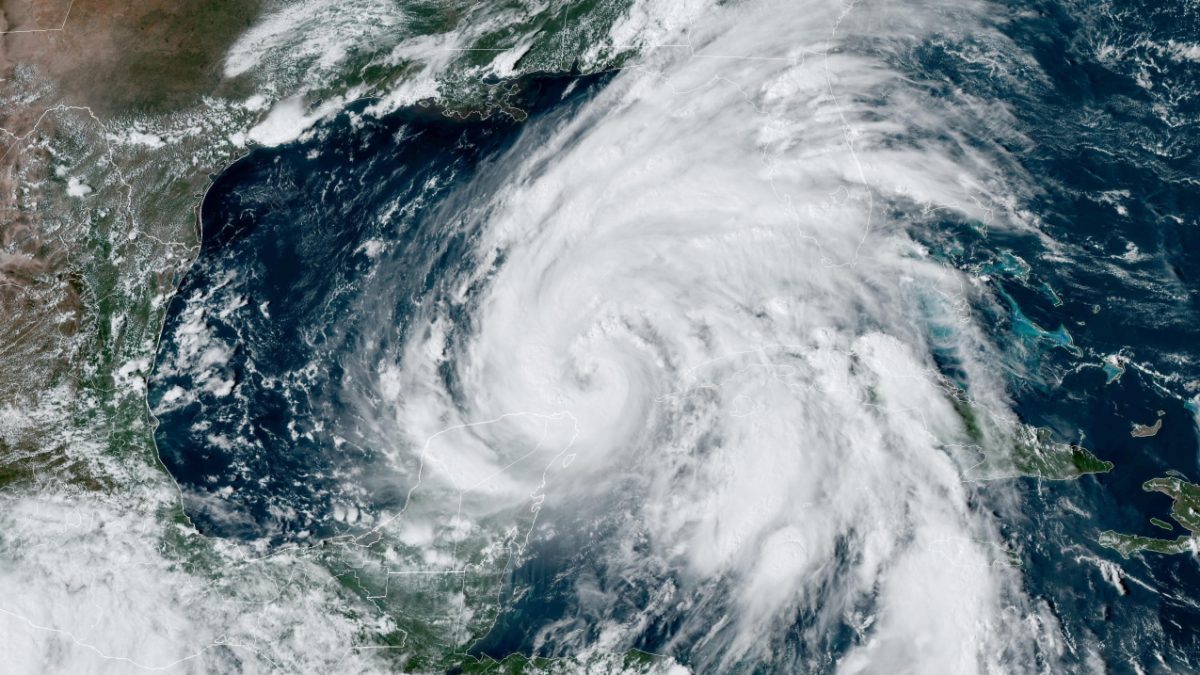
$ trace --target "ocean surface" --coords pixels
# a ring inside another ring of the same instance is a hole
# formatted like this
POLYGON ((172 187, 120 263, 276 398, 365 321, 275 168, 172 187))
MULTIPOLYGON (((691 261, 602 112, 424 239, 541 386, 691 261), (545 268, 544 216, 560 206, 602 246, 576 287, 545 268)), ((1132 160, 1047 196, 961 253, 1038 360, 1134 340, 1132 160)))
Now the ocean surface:
POLYGON ((543 116, 565 116, 584 94, 604 79, 593 77, 539 77, 511 85, 522 90, 514 102, 531 118, 520 124, 509 114, 450 116, 435 108, 413 107, 379 118, 361 114, 370 102, 362 101, 317 129, 307 141, 253 151, 218 175, 202 202, 202 251, 171 302, 151 401, 160 423, 156 438, 162 460, 184 488, 190 516, 201 529, 222 536, 283 541, 327 536, 355 529, 333 518, 335 501, 342 500, 382 509, 402 504, 409 485, 386 469, 387 429, 368 426, 363 412, 378 405, 376 359, 404 341, 413 307, 448 292, 470 262, 465 252, 473 232, 454 226, 468 217, 470 192, 487 188, 479 170, 507 149, 524 126, 543 116))
MULTIPOLYGON (((998 367, 1017 417, 1116 465, 1111 472, 1060 481, 1021 476, 979 483, 970 499, 995 518, 1006 560, 1014 566, 1028 600, 1062 637, 1035 657, 1081 671, 1099 657, 1111 673, 1181 671, 1200 667, 1200 573, 1193 555, 1124 557, 1096 543, 1101 530, 1173 537, 1149 523, 1168 514, 1169 499, 1141 490, 1143 481, 1172 472, 1200 480, 1196 398, 1200 391, 1200 29, 1194 4, 1140 2, 1109 4, 1028 2, 1001 5, 994 28, 1022 51, 997 58, 970 36, 938 34, 897 52, 860 35, 851 46, 901 72, 934 103, 973 101, 980 126, 942 129, 982 153, 1002 152, 995 162, 1032 188, 1015 192, 1013 208, 1036 227, 1004 228, 950 213, 884 205, 931 258, 980 284, 968 312, 1001 357, 998 367), (1130 436, 1132 426, 1163 420, 1161 431, 1149 439, 1130 436)), ((202 250, 171 303, 149 392, 160 456, 181 487, 188 516, 205 535, 256 542, 265 549, 368 534, 388 514, 404 509, 422 470, 390 440, 402 436, 404 419, 379 412, 406 392, 380 363, 403 355, 425 324, 409 320, 431 306, 445 307, 448 352, 437 372, 451 401, 473 395, 452 362, 475 330, 494 273, 479 274, 478 246, 511 157, 562 131, 617 75, 536 77, 509 83, 524 119, 499 112, 454 119, 436 108, 413 107, 376 118, 360 101, 292 145, 254 150, 218 175, 202 203, 202 250)), ((569 509, 544 523, 505 570, 498 621, 470 650, 498 658, 517 651, 557 657, 602 640, 603 626, 644 619, 624 647, 676 655, 685 663, 772 673, 783 664, 822 673, 863 639, 848 614, 833 622, 802 608, 790 614, 774 643, 774 662, 724 662, 687 618, 701 612, 717 617, 740 611, 731 599, 680 601, 646 614, 673 573, 669 566, 645 574, 617 571, 606 554, 625 522, 569 509), (583 578, 593 580, 595 595, 618 599, 591 605, 579 591, 583 578)), ((830 557, 831 567, 851 567, 859 554, 848 544, 830 557)), ((942 141, 901 132, 891 142, 922 147, 942 141)), ((949 381, 962 379, 952 358, 931 357, 949 381)))

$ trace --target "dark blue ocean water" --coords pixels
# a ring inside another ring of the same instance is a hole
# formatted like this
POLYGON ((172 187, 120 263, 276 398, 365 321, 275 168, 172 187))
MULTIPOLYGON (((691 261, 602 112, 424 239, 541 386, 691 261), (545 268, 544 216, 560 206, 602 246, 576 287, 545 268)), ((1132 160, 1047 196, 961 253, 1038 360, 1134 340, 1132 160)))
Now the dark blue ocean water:
POLYGON ((930 46, 913 55, 909 68, 941 86, 1008 101, 1017 123, 997 132, 1040 189, 1027 204, 1053 245, 1033 236, 940 229, 926 233, 930 243, 958 267, 992 272, 992 285, 1005 311, 994 317, 998 343, 1009 346, 1017 411, 1026 422, 1053 429, 1059 439, 1082 444, 1116 465, 1111 473, 1065 482, 1022 480, 1020 512, 1004 514, 1006 534, 1021 557, 1028 590, 1046 602, 1062 624, 1073 657, 1081 659, 1093 644, 1112 672, 1187 670, 1200 666, 1200 570, 1194 557, 1149 555, 1128 560, 1095 544, 1098 533, 1106 529, 1173 538, 1150 524, 1149 517, 1165 518, 1171 500, 1140 490, 1143 481, 1174 469, 1195 482, 1200 476, 1194 402, 1200 346, 1200 114, 1200 63, 1181 57, 1170 45, 1195 44, 1200 35, 1197 7, 1170 3, 1118 3, 1013 3, 1003 30, 1031 55, 1048 78, 1015 76, 995 77, 985 64, 966 64, 951 55, 954 45, 930 46), (1127 575, 1123 593, 1102 577, 1097 559, 1119 564, 1127 575), (1152 423, 1162 411, 1164 426, 1155 438, 1131 438, 1131 423, 1152 423), (1104 357, 1116 353, 1130 361, 1123 374, 1103 369, 1104 357))
MULTIPOLYGON (((1142 482, 1171 470, 1200 481, 1194 403, 1200 384, 1200 65, 1182 46, 1200 44, 1197 8, 1181 3, 1022 2, 1008 4, 999 26, 1024 51, 995 61, 963 57, 986 47, 961 36, 928 42, 890 60, 936 94, 1005 101, 1013 114, 980 134, 983 149, 996 142, 1038 188, 1023 199, 1043 235, 993 230, 955 221, 925 221, 913 233, 947 264, 988 276, 994 302, 975 311, 1006 351, 1012 393, 1021 418, 1116 464, 1113 472, 1069 481, 1017 479, 1020 503, 995 506, 1031 596, 1051 610, 1067 638, 1066 661, 1081 669, 1091 644, 1113 673, 1200 669, 1200 569, 1192 556, 1140 556, 1127 560, 1095 543, 1099 532, 1109 529, 1163 537, 1148 518, 1167 518, 1169 499, 1140 490, 1142 482), (1131 423, 1152 423, 1161 413, 1164 425, 1154 438, 1131 438, 1131 423), (1118 588, 1104 578, 1099 562, 1118 564, 1126 576, 1118 588), (1109 355, 1119 355, 1123 373, 1103 367, 1109 355)), ((382 461, 388 431, 371 412, 378 357, 399 347, 415 303, 434 302, 469 266, 470 229, 460 227, 476 196, 489 188, 486 167, 532 124, 564 119, 604 78, 585 80, 564 99, 571 77, 523 81, 526 123, 499 116, 455 122, 434 110, 405 110, 382 120, 360 117, 356 106, 301 143, 253 152, 221 174, 203 202, 203 250, 170 307, 150 399, 160 421, 156 437, 164 463, 184 488, 186 508, 199 528, 210 535, 285 542, 355 530, 352 523, 330 518, 336 504, 348 501, 384 510, 401 502, 411 480, 382 461), (189 307, 203 309, 203 324, 232 350, 228 362, 206 369, 171 372, 162 366, 186 346, 189 307), (236 383, 231 395, 203 391, 213 372, 236 383), (195 402, 174 407, 164 398, 174 386, 197 394, 195 402), (365 245, 383 241, 387 265, 375 264, 365 245), (379 323, 397 327, 381 345, 379 323)), ((473 651, 499 657, 515 651, 533 652, 537 631, 553 620, 571 618, 584 625, 641 612, 653 590, 633 583, 619 589, 623 602, 606 617, 590 617, 572 598, 580 575, 604 584, 613 571, 597 568, 604 532, 559 521, 560 535, 513 571, 503 597, 509 609, 473 651)), ((779 662, 804 671, 822 671, 854 638, 849 628, 814 637, 800 615, 791 641, 779 644, 779 662)), ((679 639, 679 615, 666 612, 650 623, 636 647, 654 652, 679 639)))
POLYGON ((381 459, 390 449, 389 413, 379 410, 379 364, 397 353, 407 336, 407 320, 419 303, 437 302, 471 268, 469 220, 479 191, 487 191, 490 178, 480 173, 521 134, 565 118, 604 77, 545 77, 523 79, 512 103, 529 117, 520 123, 508 114, 449 116, 436 108, 412 107, 381 118, 360 115, 370 102, 358 102, 303 142, 256 150, 221 172, 202 201, 202 249, 170 305, 148 400, 159 421, 156 440, 161 458, 183 489, 186 509, 200 530, 218 536, 286 542, 350 532, 368 526, 372 513, 401 505, 413 478, 381 459), (359 508, 358 524, 332 518, 339 504, 359 508), (199 347, 192 347, 198 329, 203 331, 199 347), (191 396, 172 400, 172 390, 191 396))

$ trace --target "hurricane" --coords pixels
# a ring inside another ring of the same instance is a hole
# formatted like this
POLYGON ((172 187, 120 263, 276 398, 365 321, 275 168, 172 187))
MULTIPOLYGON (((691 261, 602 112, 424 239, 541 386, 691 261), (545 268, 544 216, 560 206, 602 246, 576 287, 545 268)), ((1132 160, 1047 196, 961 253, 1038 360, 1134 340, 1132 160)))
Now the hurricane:
MULTIPOLYGON (((1196 484, 1200 380, 1193 379, 1197 265, 1195 155, 1193 10, 1055 2, 766 0, 484 5, 364 1, 359 10, 308 0, 268 5, 208 67, 221 86, 223 162, 193 196, 198 226, 185 259, 122 280, 131 295, 151 276, 167 290, 140 293, 147 310, 95 323, 100 340, 144 319, 137 345, 89 363, 84 374, 137 406, 114 423, 102 395, 65 393, 27 414, 0 402, 0 452, 23 432, 57 424, 70 397, 97 404, 78 416, 119 446, 145 435, 146 461, 137 464, 80 431, 60 442, 100 477, 8 499, 0 521, 0 618, 35 637, 12 641, 18 664, 55 663, 72 672, 179 672, 950 673, 1175 672, 1196 661, 1196 484)), ((199 123, 179 113, 169 134, 143 114, 126 131, 105 128, 108 167, 127 143, 141 153, 172 151, 199 123)), ((142 173, 126 173, 114 213, 135 220, 196 183, 169 183, 141 203, 142 173)), ((109 199, 113 186, 66 167, 56 175, 74 200, 109 199)))
MULTIPOLYGON (((517 647, 557 655, 604 647, 684 654, 702 670, 729 671, 767 662, 811 669, 838 653, 840 672, 988 671, 1011 659, 1054 656, 1053 624, 1020 589, 992 515, 971 478, 989 450, 972 441, 961 409, 966 401, 987 418, 983 442, 995 449, 1017 435, 999 361, 972 308, 988 298, 975 279, 936 259, 914 233, 932 228, 1032 228, 1012 205, 1029 188, 1006 154, 989 115, 1005 112, 992 102, 942 95, 904 72, 903 61, 932 32, 930 15, 953 13, 953 24, 1002 42, 980 6, 806 5, 804 11, 765 3, 713 8, 636 64, 600 79, 542 82, 518 129, 505 119, 433 120, 377 102, 352 115, 353 131, 317 129, 313 146, 246 167, 263 188, 224 199, 220 181, 205 200, 211 263, 202 256, 166 329, 176 344, 158 370, 160 434, 170 448, 178 415, 217 458, 166 460, 186 467, 185 496, 214 531, 250 537, 267 546, 323 534, 350 548, 391 541, 398 552, 377 563, 392 589, 407 575, 481 576, 492 565, 516 566, 506 592, 515 605, 551 595, 560 607, 531 627, 503 618, 475 648, 517 647), (297 218, 285 194, 315 204, 297 218), (322 164, 330 146, 346 148, 332 168, 322 164), (280 248, 302 261, 286 265, 280 248)), ((460 631, 472 620, 446 617, 460 631)))

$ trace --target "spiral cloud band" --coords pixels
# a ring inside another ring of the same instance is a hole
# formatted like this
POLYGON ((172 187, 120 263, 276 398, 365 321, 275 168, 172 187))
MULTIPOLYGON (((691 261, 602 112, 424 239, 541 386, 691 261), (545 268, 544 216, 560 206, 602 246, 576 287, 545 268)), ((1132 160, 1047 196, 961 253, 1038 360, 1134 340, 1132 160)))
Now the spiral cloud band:
MULTIPOLYGON (((178 668, 185 671, 373 672, 411 666, 430 654, 481 657, 520 653, 584 664, 591 655, 661 654, 663 667, 702 672, 962 673, 1052 671, 1066 648, 1054 615, 1025 589, 1002 530, 1011 495, 1009 452, 1032 432, 1019 422, 1006 387, 1018 365, 990 340, 983 316, 1000 304, 979 277, 950 265, 928 243, 987 230, 1041 236, 1037 220, 1018 206, 1038 189, 1009 154, 1021 139, 1004 104, 921 78, 913 64, 936 47, 1001 79, 1029 65, 996 27, 985 2, 635 2, 611 35, 633 41, 638 54, 610 73, 515 78, 503 112, 453 117, 420 105, 431 85, 415 76, 390 96, 359 102, 309 128, 333 103, 304 110, 299 97, 278 102, 250 138, 267 144, 225 170, 204 200, 201 253, 170 303, 148 390, 160 460, 177 482, 145 480, 127 500, 97 500, 92 528, 60 500, 17 500, 0 517, 22 549, 22 567, 0 565, 0 620, 32 630, 17 657, 32 665, 54 655, 71 672, 178 668), (137 635, 108 629, 104 617, 125 613, 145 618, 137 635), (125 565, 155 572, 141 577, 111 573, 125 565), (165 536, 146 514, 170 514, 165 536)), ((235 43, 226 74, 243 76, 280 51, 274 41, 348 21, 349 12, 297 2, 235 43)), ((449 38, 418 38, 396 47, 399 58, 446 66, 449 38)), ((373 20, 344 31, 349 39, 385 39, 391 3, 371 3, 373 20)), ((335 33, 297 53, 332 68, 346 52, 335 33)))
POLYGON ((531 503, 538 516, 524 553, 585 547, 595 573, 566 583, 578 614, 539 629, 531 644, 565 654, 597 642, 613 648, 636 643, 655 626, 673 626, 661 649, 690 645, 693 661, 720 670, 780 659, 802 664, 835 647, 839 629, 852 646, 839 664, 842 672, 974 672, 1019 653, 1033 663, 1030 643, 1043 621, 1025 600, 964 474, 976 463, 949 385, 932 358, 933 350, 953 351, 973 396, 1007 421, 1001 381, 968 308, 975 292, 969 278, 934 261, 909 234, 931 212, 999 227, 1023 227, 1008 213, 1002 170, 969 136, 978 120, 964 101, 938 100, 891 65, 924 34, 920 13, 889 4, 779 6, 711 9, 711 16, 618 77, 568 122, 552 129, 532 128, 481 180, 497 186, 461 225, 476 231, 475 270, 424 312, 403 353, 384 365, 408 449, 421 457, 420 501, 457 503, 454 528, 478 528, 498 511, 531 503), (628 611, 629 595, 649 599, 638 611, 628 611), (437 373, 452 369, 453 389, 437 373))

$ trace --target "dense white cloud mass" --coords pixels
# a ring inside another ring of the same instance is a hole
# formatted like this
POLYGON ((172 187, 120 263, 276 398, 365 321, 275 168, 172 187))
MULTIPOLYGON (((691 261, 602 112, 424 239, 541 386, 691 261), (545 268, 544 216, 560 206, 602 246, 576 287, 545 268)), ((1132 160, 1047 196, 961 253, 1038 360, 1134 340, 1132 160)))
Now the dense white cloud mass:
MULTIPOLYGON (((423 490, 481 497, 460 515, 478 520, 533 490, 551 540, 563 528, 619 523, 601 564, 616 577, 663 580, 659 605, 682 607, 677 644, 708 670, 780 658, 781 644, 804 652, 837 624, 857 624, 857 643, 837 666, 844 672, 983 672, 1031 664, 1042 620, 1026 605, 988 516, 978 511, 962 473, 979 458, 962 449, 967 433, 931 357, 933 326, 956 328, 948 343, 968 374, 972 395, 1008 424, 998 372, 964 305, 973 291, 968 278, 933 261, 907 234, 911 216, 932 210, 1018 228, 1000 167, 969 142, 970 109, 932 96, 887 66, 887 57, 938 29, 986 30, 970 6, 934 8, 887 2, 848 4, 808 2, 715 8, 686 34, 689 46, 662 47, 625 72, 566 128, 529 139, 496 169, 501 188, 473 214, 481 233, 477 282, 487 279, 483 299, 472 298, 470 328, 448 337, 442 327, 452 303, 429 314, 430 327, 399 360, 400 425, 424 459, 423 490), (424 443, 447 425, 498 419, 473 447, 424 443), (463 396, 453 402, 435 371, 449 357, 457 371, 463 396), (786 637, 804 615, 811 624, 786 637)), ((605 627, 603 639, 615 646, 631 643, 655 609, 605 627)), ((569 622, 546 628, 545 645, 580 647, 581 626, 569 622)), ((621 598, 583 587, 595 619, 603 621, 621 598)))
POLYGON ((98 500, 77 494, 71 498, 5 499, 0 514, 0 590, 0 649, 5 673, 255 672, 385 672, 385 668, 355 646, 363 631, 386 629, 387 621, 361 616, 325 569, 288 555, 259 560, 247 559, 236 551, 199 542, 192 528, 155 522, 154 516, 169 506, 158 499, 98 500))
MULTIPOLYGON (((402 352, 382 356, 376 395, 363 403, 364 425, 400 435, 388 441, 399 474, 420 467, 404 511, 385 514, 372 531, 425 554, 417 571, 464 572, 502 559, 509 542, 530 556, 559 539, 591 542, 597 573, 576 583, 580 615, 547 625, 537 639, 551 651, 624 650, 655 620, 675 626, 667 648, 705 673, 778 660, 793 667, 855 673, 1014 672, 1055 655, 1053 626, 1022 593, 993 522, 962 477, 977 458, 931 354, 935 326, 939 348, 954 351, 978 407, 991 411, 997 443, 1013 423, 994 358, 967 308, 975 290, 967 277, 936 262, 909 236, 919 214, 938 211, 1003 227, 1022 227, 1008 208, 1021 178, 981 148, 971 102, 936 98, 889 66, 889 57, 941 29, 988 32, 982 5, 807 1, 683 7, 695 21, 686 29, 639 4, 613 40, 648 25, 663 36, 565 125, 532 125, 513 150, 484 170, 461 225, 475 230, 476 269, 444 301, 427 303, 402 352), (624 588, 650 589, 636 612, 616 612, 624 588), (829 650, 829 635, 847 627, 844 650, 829 650)), ((129 672, 130 668, 360 673, 374 664, 349 646, 364 633, 388 632, 387 620, 357 616, 326 572, 300 554, 247 563, 233 544, 209 552, 213 573, 200 572, 160 551, 161 527, 126 503, 23 500, 0 509, 5 556, 0 566, 0 615, 5 655, 30 673, 47 662, 64 672, 129 672)), ((295 26, 278 16, 239 40, 225 66, 231 75, 256 67, 272 40, 295 26)), ((400 588, 405 562, 388 550, 386 583, 400 588)), ((472 621, 459 593, 445 596, 459 626, 472 621)), ((308 55, 334 63, 346 53, 321 43, 308 55)), ((327 13, 308 3, 293 22, 320 22, 327 13)), ((355 524, 361 510, 347 504, 337 519, 355 524)))

